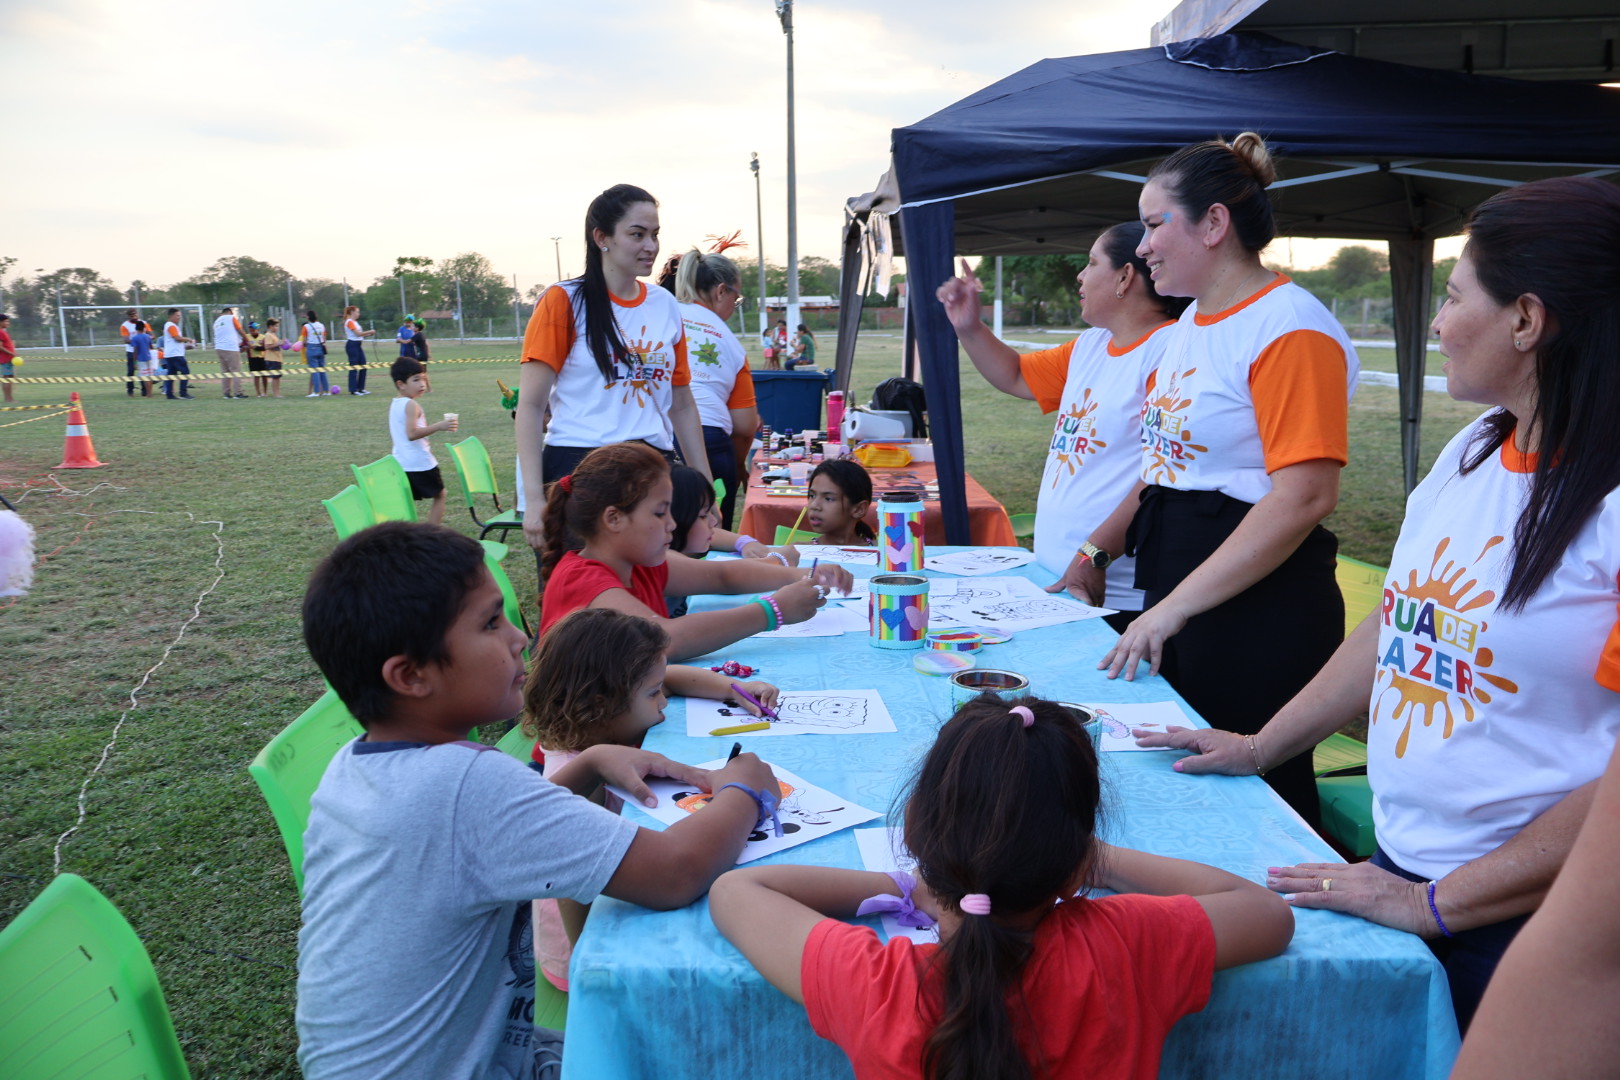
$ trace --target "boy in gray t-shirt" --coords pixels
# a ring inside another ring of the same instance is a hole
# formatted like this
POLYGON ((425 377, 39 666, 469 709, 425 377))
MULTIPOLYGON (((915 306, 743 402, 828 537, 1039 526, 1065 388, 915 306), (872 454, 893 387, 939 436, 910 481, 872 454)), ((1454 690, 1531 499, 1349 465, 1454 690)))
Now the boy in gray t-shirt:
POLYGON ((542 1045, 533 1026, 534 976, 529 901, 562 896, 586 903, 600 893, 658 908, 683 907, 734 864, 745 838, 761 818, 760 789, 779 795, 768 766, 746 753, 712 774, 627 746, 595 746, 558 771, 554 783, 505 754, 465 741, 473 727, 510 718, 521 709, 524 634, 505 619, 502 594, 484 566, 482 547, 462 534, 434 526, 396 522, 372 527, 340 543, 312 577, 303 610, 305 640, 316 663, 367 734, 339 751, 314 793, 305 841, 304 925, 300 935, 297 1022, 305 1080, 347 1077, 517 1078, 542 1075, 542 1045), (660 833, 641 829, 582 798, 609 781, 647 800, 645 777, 669 776, 719 792, 706 810, 660 833))

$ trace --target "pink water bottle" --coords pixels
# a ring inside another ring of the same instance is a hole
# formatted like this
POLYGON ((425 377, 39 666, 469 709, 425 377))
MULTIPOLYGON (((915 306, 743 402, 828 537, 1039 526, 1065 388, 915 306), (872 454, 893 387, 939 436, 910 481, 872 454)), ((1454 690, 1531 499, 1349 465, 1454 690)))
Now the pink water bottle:
POLYGON ((827 442, 841 442, 841 423, 844 412, 844 392, 836 390, 828 394, 826 409, 827 417, 827 442))

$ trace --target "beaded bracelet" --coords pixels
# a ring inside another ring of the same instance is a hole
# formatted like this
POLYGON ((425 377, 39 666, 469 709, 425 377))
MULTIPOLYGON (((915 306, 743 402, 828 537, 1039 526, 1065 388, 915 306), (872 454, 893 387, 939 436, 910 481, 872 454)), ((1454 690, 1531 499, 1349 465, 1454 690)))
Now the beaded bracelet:
POLYGON ((1427 883, 1427 901, 1434 919, 1441 933, 1448 938, 1454 937, 1453 933, 1447 928, 1440 915, 1435 899, 1436 881, 1432 880, 1427 883))
POLYGON ((734 548, 734 552, 738 557, 742 557, 743 550, 749 544, 754 543, 758 543, 757 539, 744 533, 737 538, 734 548))
POLYGON ((766 598, 760 597, 750 602, 760 606, 764 613, 766 621, 766 632, 772 631, 780 627, 780 617, 775 605, 766 598))
POLYGON ((783 832, 777 811, 777 798, 763 791, 755 790, 735 781, 722 785, 721 790, 728 788, 737 788, 753 798, 759 808, 760 814, 755 829, 763 829, 768 822, 772 827, 775 836, 781 837, 783 832))
POLYGON ((764 557, 779 561, 785 567, 791 566, 789 561, 785 555, 778 551, 771 551, 764 557))
POLYGON ((1251 734, 1243 736, 1248 747, 1255 770, 1255 775, 1259 776, 1263 776, 1267 770, 1261 767, 1260 757, 1254 740, 1255 736, 1251 734))
POLYGON ((773 593, 763 598, 774 613, 777 626, 786 625, 786 621, 773 593))

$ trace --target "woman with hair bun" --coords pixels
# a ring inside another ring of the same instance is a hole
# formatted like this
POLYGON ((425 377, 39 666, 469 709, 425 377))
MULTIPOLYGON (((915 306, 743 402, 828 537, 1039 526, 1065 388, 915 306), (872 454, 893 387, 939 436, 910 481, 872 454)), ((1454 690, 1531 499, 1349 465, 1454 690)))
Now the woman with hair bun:
MULTIPOLYGON (((1337 505, 1340 469, 1348 462, 1347 417, 1360 365, 1339 322, 1309 293, 1260 263, 1260 254, 1276 233, 1266 188, 1276 175, 1261 137, 1246 132, 1229 143, 1217 140, 1185 147, 1153 168, 1138 200, 1144 234, 1138 249, 1160 294, 1195 300, 1168 332, 1159 368, 1149 382, 1141 429, 1143 488, 1125 548, 1136 557, 1136 585, 1144 590, 1144 610, 1098 666, 1131 680, 1140 660, 1165 678, 1214 727, 1251 735, 1319 671, 1343 637, 1343 603, 1335 578, 1336 538, 1319 524, 1337 505)), ((1267 779, 1308 821, 1317 820, 1317 797, 1309 754, 1274 769, 1267 779)))
POLYGON ((523 346, 518 407, 515 416, 519 463, 525 494, 524 536, 537 553, 544 548, 545 486, 567 476, 591 449, 620 442, 641 441, 673 461, 676 442, 687 464, 709 475, 698 412, 691 392, 687 344, 677 303, 668 293, 637 280, 652 273, 660 244, 657 200, 640 187, 620 183, 593 199, 585 218, 585 269, 580 277, 551 286, 541 298, 528 325, 523 346))
POLYGON ((701 421, 706 453, 714 479, 722 481, 725 493, 719 508, 722 528, 731 530, 737 492, 746 482, 746 463, 759 422, 754 386, 745 350, 727 324, 742 298, 739 272, 731 259, 719 252, 701 253, 694 247, 680 258, 673 285, 686 333, 692 373, 691 387, 701 421))

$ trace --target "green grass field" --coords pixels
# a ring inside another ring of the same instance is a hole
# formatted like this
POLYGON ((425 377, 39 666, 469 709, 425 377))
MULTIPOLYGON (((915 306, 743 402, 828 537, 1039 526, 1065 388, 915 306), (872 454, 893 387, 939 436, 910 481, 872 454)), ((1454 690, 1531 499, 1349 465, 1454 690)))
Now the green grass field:
MULTIPOLYGON (((299 606, 308 571, 335 541, 320 501, 350 482, 348 467, 386 454, 387 376, 373 371, 370 398, 308 400, 294 378, 283 400, 222 401, 212 384, 196 385, 197 401, 126 398, 120 383, 80 386, 102 470, 54 472, 62 450, 63 417, 0 429, 0 489, 38 530, 39 564, 33 593, 0 611, 0 924, 48 884, 57 837, 75 824, 77 798, 144 672, 155 664, 216 574, 216 527, 223 545, 223 579, 201 603, 201 616, 145 687, 104 766, 86 790, 84 825, 61 847, 62 869, 85 875, 122 909, 153 953, 193 1074, 199 1077, 297 1077, 293 1015, 298 902, 279 835, 245 767, 259 748, 320 693, 320 681, 299 640, 299 606)), ((1339 508, 1330 520, 1345 554, 1385 565, 1403 510, 1395 390, 1365 386, 1351 409, 1352 454, 1339 508)), ((969 470, 1013 512, 1032 511, 1050 424, 1032 405, 991 391, 965 363, 963 393, 969 470)), ((511 419, 499 407, 496 378, 516 382, 512 363, 435 366, 428 412, 460 412, 461 434, 479 434, 505 476, 514 453, 511 419)), ((865 400, 876 383, 899 370, 900 339, 868 336, 857 359, 852 400, 865 400)), ((1431 393, 1427 398, 1423 466, 1478 409, 1431 393)), ((65 361, 34 353, 18 375, 122 375, 121 362, 65 361)), ((459 497, 441 435, 437 452, 452 487, 447 523, 477 535, 459 497)), ((507 564, 521 596, 533 597, 534 561, 516 550, 507 564)), ((513 356, 512 344, 457 346, 437 345, 440 357, 513 356)), ((66 401, 68 386, 18 387, 19 404, 66 401)), ((0 425, 35 414, 0 411, 0 425)))

